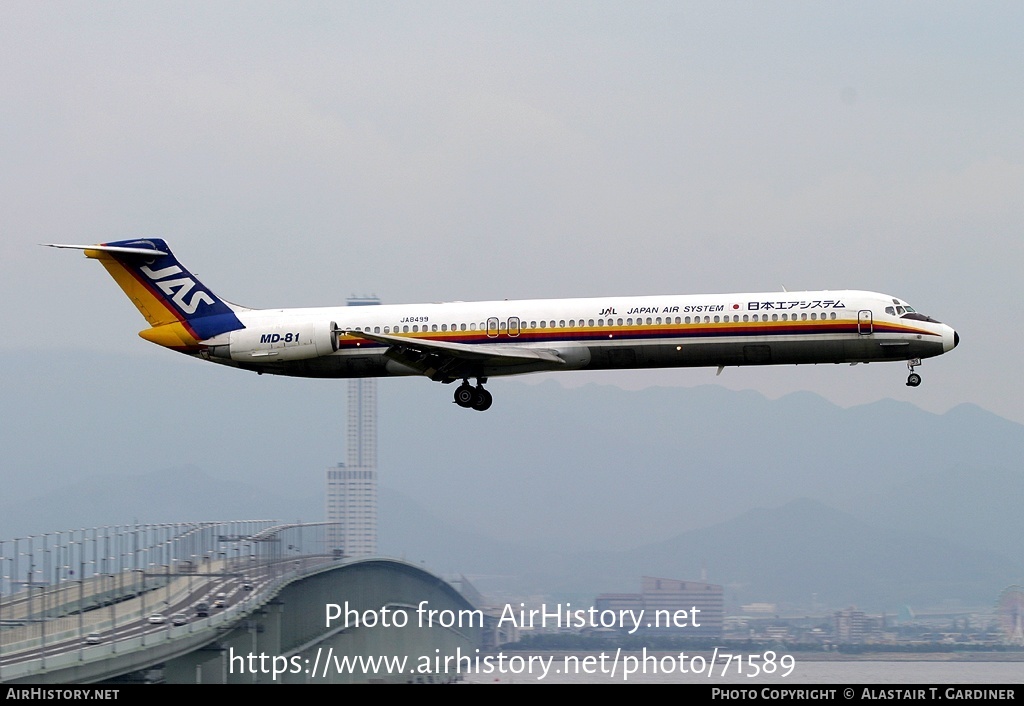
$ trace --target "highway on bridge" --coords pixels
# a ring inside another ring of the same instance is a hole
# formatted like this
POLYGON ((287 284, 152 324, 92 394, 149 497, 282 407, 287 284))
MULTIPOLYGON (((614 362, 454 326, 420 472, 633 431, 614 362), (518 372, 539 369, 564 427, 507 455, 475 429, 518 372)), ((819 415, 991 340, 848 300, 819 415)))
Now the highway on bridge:
MULTIPOLYGON (((320 645, 328 645, 334 654, 361 654, 368 649, 380 649, 388 654, 433 655, 440 649, 478 647, 482 623, 466 629, 395 630, 325 626, 324 607, 342 599, 360 611, 413 611, 421 601, 465 614, 478 613, 453 587, 419 567, 389 558, 344 559, 332 553, 316 552, 326 545, 317 537, 324 523, 312 525, 268 525, 246 533, 225 533, 223 527, 186 530, 174 536, 163 563, 135 569, 137 551, 126 552, 120 566, 105 566, 107 572, 83 573, 44 585, 32 571, 21 572, 20 590, 0 595, 0 684, 60 684, 120 681, 163 681, 175 683, 251 683, 265 681, 409 681, 408 674, 299 674, 283 676, 234 669, 228 655, 268 654, 311 662, 320 645), (180 537, 201 532, 209 537, 199 552, 193 536, 183 554, 180 537)), ((450 680, 452 675, 417 674, 415 680, 450 680)), ((32 547, 32 558, 41 551, 57 553, 57 549, 32 547)), ((5 575, 8 587, 15 587, 13 570, 5 575)))

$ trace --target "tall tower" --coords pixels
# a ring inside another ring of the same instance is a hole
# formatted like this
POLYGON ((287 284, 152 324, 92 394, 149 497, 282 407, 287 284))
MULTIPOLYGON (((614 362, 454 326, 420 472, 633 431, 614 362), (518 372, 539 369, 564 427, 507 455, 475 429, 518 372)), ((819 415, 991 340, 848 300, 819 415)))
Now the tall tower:
MULTIPOLYGON (((345 556, 361 556, 377 554, 377 407, 376 380, 372 378, 356 378, 349 380, 346 445, 346 462, 327 469, 326 518, 331 524, 328 529, 328 541, 332 550, 339 550, 345 556)), ((346 301, 349 306, 380 305, 378 297, 351 297, 346 301)))

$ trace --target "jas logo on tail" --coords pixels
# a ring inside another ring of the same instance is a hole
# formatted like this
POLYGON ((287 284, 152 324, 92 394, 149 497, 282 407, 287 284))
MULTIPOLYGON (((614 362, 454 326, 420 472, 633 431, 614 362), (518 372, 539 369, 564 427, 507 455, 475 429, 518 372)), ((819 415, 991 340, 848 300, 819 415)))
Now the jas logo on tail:
POLYGON ((183 272, 181 267, 174 265, 154 271, 147 264, 139 268, 186 314, 190 315, 195 314, 200 303, 204 302, 209 305, 214 305, 215 301, 210 294, 202 290, 196 290, 186 302, 185 296, 197 285, 195 281, 189 277, 183 277, 172 279, 166 279, 183 272))

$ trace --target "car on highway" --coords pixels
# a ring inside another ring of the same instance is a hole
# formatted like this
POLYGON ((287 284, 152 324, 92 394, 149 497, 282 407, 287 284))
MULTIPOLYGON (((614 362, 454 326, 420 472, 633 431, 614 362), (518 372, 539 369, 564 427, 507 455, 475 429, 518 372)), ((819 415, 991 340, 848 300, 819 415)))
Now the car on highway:
POLYGON ((175 626, 179 626, 187 624, 189 619, 187 615, 183 613, 176 613, 171 618, 171 623, 175 626))
POLYGON ((162 624, 166 623, 166 618, 164 615, 157 613, 150 615, 147 619, 150 624, 162 624))
POLYGON ((94 645, 102 643, 102 634, 95 632, 91 632, 85 636, 84 640, 85 644, 90 645, 94 645))

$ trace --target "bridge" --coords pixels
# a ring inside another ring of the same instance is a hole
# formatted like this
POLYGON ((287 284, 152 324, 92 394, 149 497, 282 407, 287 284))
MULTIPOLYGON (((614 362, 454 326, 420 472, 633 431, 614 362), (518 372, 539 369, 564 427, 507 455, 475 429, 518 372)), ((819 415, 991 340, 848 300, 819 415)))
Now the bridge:
POLYGON ((275 683, 426 682, 451 681, 457 677, 457 665, 444 656, 474 654, 483 630, 483 615, 449 584, 412 563, 380 557, 348 559, 326 550, 326 524, 280 524, 273 521, 246 521, 134 525, 85 529, 0 541, 0 684, 60 684, 106 682, 231 683, 275 683))

